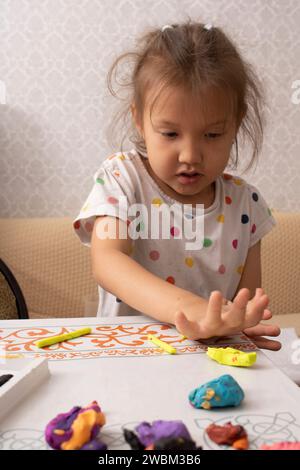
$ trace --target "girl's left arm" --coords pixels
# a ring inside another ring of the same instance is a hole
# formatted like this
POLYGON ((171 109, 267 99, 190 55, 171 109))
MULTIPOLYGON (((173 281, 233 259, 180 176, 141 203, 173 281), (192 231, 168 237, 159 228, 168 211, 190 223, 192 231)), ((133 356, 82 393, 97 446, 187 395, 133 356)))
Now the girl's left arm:
MULTIPOLYGON (((261 241, 259 241, 249 249, 241 278, 236 292, 234 298, 242 287, 250 290, 250 299, 256 296, 265 294, 261 288, 261 241)), ((266 336, 277 337, 280 333, 278 326, 260 323, 254 327, 244 330, 244 333, 251 338, 256 345, 261 348, 274 350, 278 350, 281 346, 279 342, 265 338, 263 337, 266 336)), ((263 316, 263 320, 268 320, 273 317, 270 310, 266 309, 263 316)))
POLYGON ((234 296, 235 297, 241 288, 248 288, 250 291, 250 299, 255 295, 256 289, 261 287, 261 241, 259 241, 249 249, 248 253, 242 274, 238 287, 234 296))

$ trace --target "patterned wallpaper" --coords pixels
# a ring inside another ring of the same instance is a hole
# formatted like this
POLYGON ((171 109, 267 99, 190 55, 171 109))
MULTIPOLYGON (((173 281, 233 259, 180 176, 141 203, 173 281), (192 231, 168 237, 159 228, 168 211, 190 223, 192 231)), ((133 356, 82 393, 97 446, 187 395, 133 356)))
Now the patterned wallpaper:
POLYGON ((248 175, 248 180, 258 186, 272 208, 295 211, 300 209, 300 0, 170 0, 0 0, 0 79, 5 83, 7 105, 0 105, 0 216, 18 217, 75 216, 91 188, 93 174, 101 162, 112 150, 107 141, 107 122, 115 104, 106 91, 105 75, 114 57, 132 44, 135 35, 150 25, 159 25, 191 18, 221 26, 237 41, 246 58, 254 64, 265 85, 268 104, 267 114, 268 122, 264 145, 259 164, 255 172, 248 175))

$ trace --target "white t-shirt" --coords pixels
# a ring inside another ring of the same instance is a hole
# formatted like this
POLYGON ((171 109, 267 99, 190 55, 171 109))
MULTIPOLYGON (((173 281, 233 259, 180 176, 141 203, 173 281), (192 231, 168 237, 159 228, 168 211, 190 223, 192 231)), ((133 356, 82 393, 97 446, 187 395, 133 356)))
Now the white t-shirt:
MULTIPOLYGON (((238 177, 224 174, 215 181, 215 199, 212 205, 204 210, 203 214, 199 216, 195 207, 184 205, 166 195, 149 174, 142 161, 142 157, 135 149, 128 152, 117 153, 106 159, 94 176, 94 185, 84 205, 74 223, 74 228, 83 244, 90 246, 91 234, 96 216, 105 215, 116 216, 128 223, 137 220, 137 215, 129 216, 123 201, 127 200, 128 208, 135 203, 143 204, 148 210, 150 220, 151 209, 163 208, 171 213, 170 239, 154 239, 150 237, 134 239, 133 248, 130 256, 147 270, 163 279, 204 298, 209 298, 211 291, 220 290, 225 298, 232 300, 238 286, 249 249, 271 230, 275 222, 270 210, 258 190, 238 177), (174 204, 178 205, 185 217, 192 220, 196 217, 201 217, 204 224, 204 240, 199 249, 186 250, 187 240, 184 235, 183 225, 178 227, 170 209, 174 204)), ((99 299, 98 316, 136 315, 141 314, 99 286, 99 299)), ((150 223, 134 223, 140 233, 150 233, 150 223)), ((143 220, 144 214, 141 213, 139 220, 143 220)))

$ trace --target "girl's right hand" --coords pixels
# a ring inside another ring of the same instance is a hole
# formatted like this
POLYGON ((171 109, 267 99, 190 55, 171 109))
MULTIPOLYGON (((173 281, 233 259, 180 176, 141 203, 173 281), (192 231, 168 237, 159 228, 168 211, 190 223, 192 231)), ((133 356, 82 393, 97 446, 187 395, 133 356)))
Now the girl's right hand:
POLYGON ((207 339, 214 336, 225 336, 239 333, 244 330, 256 326, 264 317, 264 312, 268 305, 270 298, 265 294, 258 293, 258 288, 255 296, 250 301, 250 293, 249 289, 243 288, 238 293, 233 301, 226 304, 221 291, 213 291, 210 296, 206 312, 199 320, 189 320, 183 311, 178 311, 175 316, 175 325, 178 331, 183 335, 192 340, 201 339, 207 339))

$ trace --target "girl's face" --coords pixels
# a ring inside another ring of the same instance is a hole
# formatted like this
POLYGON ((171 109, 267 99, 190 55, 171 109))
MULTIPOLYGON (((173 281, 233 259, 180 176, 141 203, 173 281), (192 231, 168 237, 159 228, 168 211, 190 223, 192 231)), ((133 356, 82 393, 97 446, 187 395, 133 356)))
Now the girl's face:
POLYGON ((226 111, 226 103, 224 94, 220 90, 208 88, 205 93, 205 109, 202 100, 196 99, 181 88, 169 88, 161 94, 151 110, 151 99, 146 100, 142 122, 138 122, 133 107, 133 113, 138 130, 143 136, 146 145, 148 160, 146 167, 159 186, 170 196, 183 203, 204 203, 206 208, 214 201, 214 182, 224 170, 228 162, 232 145, 238 129, 236 121, 226 111), (194 177, 186 177, 181 174, 186 172, 198 174, 194 177))

